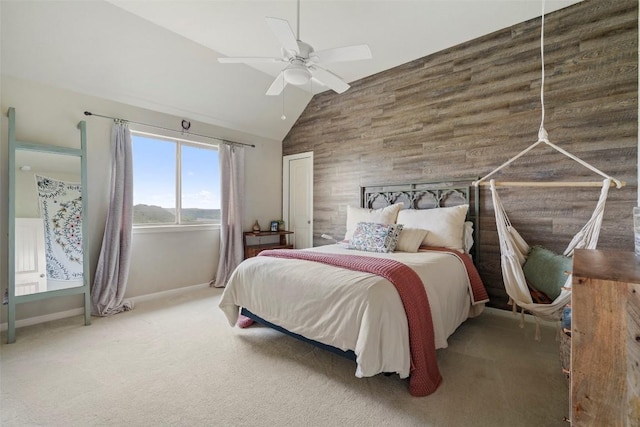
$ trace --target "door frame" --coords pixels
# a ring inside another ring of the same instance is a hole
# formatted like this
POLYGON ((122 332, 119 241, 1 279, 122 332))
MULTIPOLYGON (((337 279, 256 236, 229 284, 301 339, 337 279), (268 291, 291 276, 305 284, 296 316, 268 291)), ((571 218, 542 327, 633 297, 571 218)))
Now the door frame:
POLYGON ((314 227, 313 216, 313 190, 314 184, 313 151, 301 153, 283 156, 283 163, 282 167, 283 173, 283 198, 282 196, 283 203, 282 214, 286 225, 289 229, 290 197, 290 162, 293 160, 297 160, 305 158, 310 158, 311 162, 311 185, 309 198, 310 204, 309 208, 310 216, 309 239, 313 248, 313 231, 314 227))

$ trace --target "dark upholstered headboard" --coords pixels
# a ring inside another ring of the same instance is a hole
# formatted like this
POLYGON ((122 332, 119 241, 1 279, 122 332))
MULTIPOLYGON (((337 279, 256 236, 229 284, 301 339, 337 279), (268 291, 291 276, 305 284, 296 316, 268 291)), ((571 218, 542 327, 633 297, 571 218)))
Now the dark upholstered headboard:
POLYGON ((403 209, 430 209, 455 206, 468 203, 469 209, 466 220, 473 222, 474 228, 473 236, 474 242, 471 253, 475 262, 479 261, 479 199, 479 188, 471 185, 476 178, 466 180, 457 180, 422 183, 397 184, 370 185, 361 187, 361 193, 360 207, 375 209, 401 202, 405 203, 403 209))

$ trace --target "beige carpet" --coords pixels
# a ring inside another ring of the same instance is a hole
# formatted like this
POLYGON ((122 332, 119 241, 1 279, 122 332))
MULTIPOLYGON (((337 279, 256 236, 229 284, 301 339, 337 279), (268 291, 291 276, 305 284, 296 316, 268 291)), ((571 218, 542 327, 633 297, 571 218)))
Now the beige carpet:
POLYGON ((83 327, 81 317, 76 317, 17 329, 17 343, 7 346, 5 333, 0 348, 1 426, 94 426, 114 425, 143 426, 503 426, 564 426, 563 417, 568 414, 568 389, 561 372, 555 327, 544 326, 542 343, 533 340, 534 324, 530 318, 524 330, 518 327, 518 318, 506 312, 488 310, 478 318, 467 321, 449 340, 449 348, 438 351, 439 366, 444 380, 437 392, 423 399, 409 396, 406 380, 381 375, 366 379, 355 378, 355 363, 263 327, 231 328, 217 306, 221 290, 209 288, 196 290, 176 297, 139 303, 135 310, 107 318, 94 318, 91 326, 83 327))

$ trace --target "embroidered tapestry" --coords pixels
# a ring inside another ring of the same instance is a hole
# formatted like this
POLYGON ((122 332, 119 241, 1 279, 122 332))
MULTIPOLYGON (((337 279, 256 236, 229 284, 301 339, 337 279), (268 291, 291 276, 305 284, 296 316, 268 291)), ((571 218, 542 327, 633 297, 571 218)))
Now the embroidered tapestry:
POLYGON ((82 203, 81 184, 66 182, 42 176, 36 175, 36 180, 41 213, 44 223, 47 278, 67 281, 83 279, 82 219, 82 203))

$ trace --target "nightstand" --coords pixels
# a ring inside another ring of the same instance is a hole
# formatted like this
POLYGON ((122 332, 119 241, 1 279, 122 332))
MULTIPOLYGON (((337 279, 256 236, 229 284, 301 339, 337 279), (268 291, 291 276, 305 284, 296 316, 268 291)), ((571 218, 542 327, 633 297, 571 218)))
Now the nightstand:
POLYGON ((243 233, 244 255, 245 259, 256 256, 263 250, 272 249, 293 249, 293 244, 287 244, 287 236, 294 233, 291 231, 281 230, 283 231, 266 231, 256 232, 252 231, 243 233), (262 238, 267 238, 268 242, 263 242, 262 238), (274 237, 279 237, 279 239, 275 241, 274 237))

